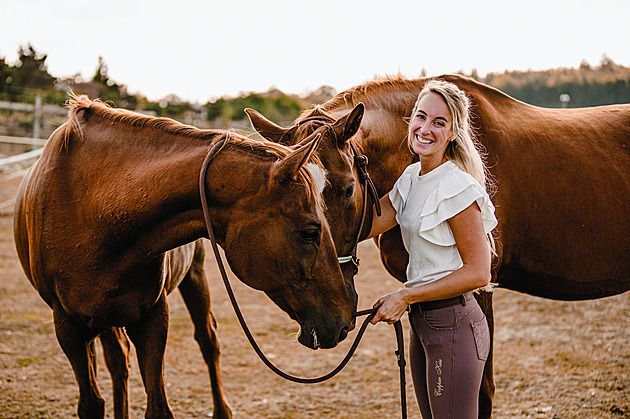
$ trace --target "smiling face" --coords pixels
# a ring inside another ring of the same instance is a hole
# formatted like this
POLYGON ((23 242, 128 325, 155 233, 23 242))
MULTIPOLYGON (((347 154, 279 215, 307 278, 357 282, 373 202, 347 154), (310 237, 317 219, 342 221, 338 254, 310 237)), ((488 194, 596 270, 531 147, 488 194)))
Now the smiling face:
POLYGON ((452 127, 452 117, 445 101, 440 95, 432 92, 428 92, 420 98, 410 121, 409 130, 409 144, 412 151, 420 157, 421 161, 423 174, 433 169, 446 161, 445 152, 449 143, 454 137, 452 127))

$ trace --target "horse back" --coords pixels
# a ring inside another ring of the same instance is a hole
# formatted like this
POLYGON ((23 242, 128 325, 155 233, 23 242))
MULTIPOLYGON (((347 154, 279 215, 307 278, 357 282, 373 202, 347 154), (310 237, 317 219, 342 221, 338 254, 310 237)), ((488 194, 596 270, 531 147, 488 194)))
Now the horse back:
POLYGON ((630 105, 615 105, 574 109, 553 109, 534 107, 517 101, 484 103, 483 97, 476 108, 481 140, 487 152, 488 165, 496 183, 497 192, 493 199, 498 212, 500 241, 503 250, 500 278, 504 286, 531 294, 560 299, 582 299, 617 294, 630 288, 630 162, 630 105))

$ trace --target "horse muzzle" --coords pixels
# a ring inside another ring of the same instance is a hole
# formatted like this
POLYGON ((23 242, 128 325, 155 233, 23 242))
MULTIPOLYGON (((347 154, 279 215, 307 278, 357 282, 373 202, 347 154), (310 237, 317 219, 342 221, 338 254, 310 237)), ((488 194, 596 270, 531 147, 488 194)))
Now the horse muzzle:
POLYGON ((300 332, 298 338, 299 343, 311 349, 330 349, 335 347, 348 336, 351 327, 351 323, 341 322, 336 322, 335 326, 331 327, 327 327, 326 325, 321 325, 321 322, 307 321, 300 325, 300 332), (319 328, 315 323, 320 323, 319 328))

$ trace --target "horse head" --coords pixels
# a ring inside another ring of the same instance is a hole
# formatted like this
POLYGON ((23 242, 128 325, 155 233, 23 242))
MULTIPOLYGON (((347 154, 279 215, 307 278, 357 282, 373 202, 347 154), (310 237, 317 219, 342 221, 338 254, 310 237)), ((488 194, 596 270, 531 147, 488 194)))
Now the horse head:
MULTIPOLYGON (((364 236, 370 231, 359 231, 364 207, 364 188, 355 162, 357 149, 356 144, 352 144, 352 137, 358 132, 364 113, 364 105, 360 102, 351 112, 341 117, 326 113, 316 108, 302 115, 291 127, 283 128, 270 121, 253 109, 245 109, 253 127, 263 138, 286 145, 299 147, 309 143, 317 136, 321 136, 317 150, 317 154, 326 171, 326 185, 323 192, 326 216, 331 229, 333 238, 339 259, 342 264, 342 269, 348 291, 356 302, 357 296, 354 284, 354 276, 357 270, 358 259, 356 259, 356 246, 360 235, 364 236)), ((369 227, 372 214, 371 208, 366 208, 367 221, 365 225, 369 227)))
MULTIPOLYGON (((242 169, 252 171, 255 175, 247 178, 256 180, 256 185, 246 186, 253 191, 246 198, 242 198, 223 212, 228 219, 220 240, 231 269, 245 284, 264 292, 283 310, 300 325, 299 343, 313 349, 334 347, 345 338, 353 323, 353 314, 356 309, 356 295, 350 295, 345 285, 327 220, 324 214, 321 192, 325 181, 323 170, 320 166, 309 161, 322 136, 318 136, 290 151, 270 166, 242 169)), ((232 194, 215 190, 210 192, 228 199, 232 194)), ((219 189, 227 189, 224 183, 219 189)))

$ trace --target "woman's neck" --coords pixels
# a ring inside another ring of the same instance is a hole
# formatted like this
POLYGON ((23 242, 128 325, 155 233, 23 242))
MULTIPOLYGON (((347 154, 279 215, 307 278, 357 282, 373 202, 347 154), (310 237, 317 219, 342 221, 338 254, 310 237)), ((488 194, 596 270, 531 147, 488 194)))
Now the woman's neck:
POLYGON ((421 164, 421 168, 420 173, 421 176, 426 174, 430 172, 448 161, 448 160, 445 156, 441 156, 441 158, 435 158, 435 156, 421 156, 420 160, 421 164))

